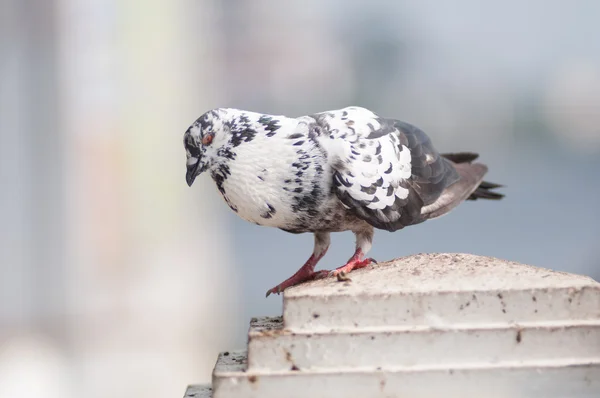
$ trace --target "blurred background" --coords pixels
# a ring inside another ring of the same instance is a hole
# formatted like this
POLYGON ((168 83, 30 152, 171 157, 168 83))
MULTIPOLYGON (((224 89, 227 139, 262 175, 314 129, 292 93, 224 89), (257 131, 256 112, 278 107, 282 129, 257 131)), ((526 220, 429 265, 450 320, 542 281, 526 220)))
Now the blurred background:
MULTIPOLYGON (((264 0, 0 0, 0 397, 182 397, 186 384, 208 381, 218 351, 244 347, 249 317, 281 313, 281 297, 264 298, 264 292, 294 273, 312 252, 312 237, 251 225, 236 217, 221 200, 209 176, 202 176, 190 190, 185 183, 183 132, 200 114, 213 107, 228 107, 295 116, 356 104, 417 125, 430 135, 440 151, 476 150, 490 167, 489 180, 507 184, 505 201, 468 203, 447 216, 397 233, 377 232, 372 256, 381 261, 420 252, 471 252, 600 278, 600 4, 595 0, 548 0, 484 2, 476 0, 440 1, 264 0)), ((343 264, 354 250, 351 233, 335 234, 330 251, 319 266, 330 269, 343 264)))

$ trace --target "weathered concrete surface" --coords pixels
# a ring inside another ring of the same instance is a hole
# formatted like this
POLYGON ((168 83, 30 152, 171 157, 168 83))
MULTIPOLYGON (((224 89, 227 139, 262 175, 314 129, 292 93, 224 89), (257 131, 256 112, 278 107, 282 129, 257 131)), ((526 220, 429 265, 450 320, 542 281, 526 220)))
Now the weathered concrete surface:
MULTIPOLYGON (((600 284, 587 277, 548 270, 496 259, 462 254, 433 254, 411 256, 349 273, 351 280, 339 282, 333 277, 288 289, 284 294, 284 317, 252 319, 247 351, 229 352, 220 355, 213 373, 213 397, 218 398, 271 398, 380 397, 509 398, 532 397, 559 398, 600 397, 600 284)), ((208 387, 192 386, 185 397, 211 397, 208 387)))
POLYGON ((372 266, 350 273, 351 282, 338 282, 334 277, 308 283, 288 289, 284 293, 284 324, 288 330, 328 331, 332 329, 346 329, 429 326, 442 328, 448 327, 541 322, 600 320, 600 284, 588 277, 549 270, 498 259, 465 254, 420 254, 372 266))
POLYGON ((583 363, 600 361, 600 320, 572 323, 560 322, 539 324, 503 325, 449 328, 414 327, 362 329, 357 331, 335 331, 323 332, 301 331, 292 332, 283 328, 282 319, 278 318, 255 318, 250 326, 248 349, 250 370, 277 371, 289 370, 294 367, 305 369, 346 369, 364 367, 414 367, 419 368, 428 367, 434 369, 493 364, 497 365, 517 363, 527 364, 531 362, 561 360, 565 358, 578 359, 583 363))
POLYGON ((189 385, 185 393, 184 398, 212 398, 212 388, 208 385, 189 385))
POLYGON ((456 367, 443 369, 394 367, 386 369, 362 368, 351 370, 305 370, 301 369, 281 371, 246 371, 245 352, 231 352, 226 355, 220 355, 213 374, 214 398, 267 398, 271 397, 302 398, 330 398, 334 397, 355 398, 380 398, 399 397, 422 398, 471 398, 529 398, 533 397, 556 398, 597 398, 600 394, 600 362, 582 362, 570 359, 549 362, 545 361, 533 362, 526 365, 519 363, 499 365, 494 364, 456 367))

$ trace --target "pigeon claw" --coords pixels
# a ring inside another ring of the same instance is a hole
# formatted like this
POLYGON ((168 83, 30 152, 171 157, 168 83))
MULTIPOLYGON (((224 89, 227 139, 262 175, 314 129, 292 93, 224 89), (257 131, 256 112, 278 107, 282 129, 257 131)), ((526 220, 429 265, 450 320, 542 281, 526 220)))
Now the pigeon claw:
POLYGON ((343 273, 345 276, 353 270, 363 268, 367 266, 372 263, 376 263, 376 261, 371 258, 361 260, 351 259, 348 263, 343 266, 331 271, 328 275, 338 277, 339 281, 339 275, 343 273))
POLYGON ((279 285, 278 287, 270 289, 266 292, 266 296, 264 297, 269 297, 269 295, 274 294, 276 294, 278 295, 282 292, 279 290, 279 285))
POLYGON ((342 271, 337 274, 337 279, 339 282, 350 281, 351 281, 351 278, 347 276, 346 272, 342 271))
POLYGON ((306 274, 302 273, 300 274, 296 274, 287 280, 283 282, 275 287, 267 291, 266 296, 267 297, 272 294, 281 294, 284 290, 288 288, 308 281, 320 279, 327 277, 329 275, 329 271, 321 271, 313 272, 306 274))

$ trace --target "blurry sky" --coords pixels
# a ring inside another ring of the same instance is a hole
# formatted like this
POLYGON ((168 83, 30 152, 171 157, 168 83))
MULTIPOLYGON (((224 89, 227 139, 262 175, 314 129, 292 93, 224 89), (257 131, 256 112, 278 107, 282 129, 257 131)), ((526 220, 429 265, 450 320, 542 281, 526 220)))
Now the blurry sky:
MULTIPOLYGON (((547 0, 488 2, 474 1, 357 1, 175 0, 171 1, 113 0, 0 0, 0 351, 0 396, 90 397, 181 396, 186 384, 208 381, 218 351, 244 347, 249 317, 281 313, 281 297, 264 298, 264 292, 294 273, 312 253, 312 238, 248 224, 229 211, 207 175, 190 188, 186 186, 182 133, 201 114, 212 107, 231 107, 294 116, 356 104, 417 125, 430 135, 439 151, 475 150, 490 168, 488 180, 506 184, 504 201, 467 203, 445 217, 395 233, 377 231, 372 254, 379 261, 420 252, 469 252, 600 277, 600 47, 600 2, 547 0)), ((333 235, 332 246, 319 267, 333 268, 343 264, 352 253, 354 242, 350 232, 333 235)))

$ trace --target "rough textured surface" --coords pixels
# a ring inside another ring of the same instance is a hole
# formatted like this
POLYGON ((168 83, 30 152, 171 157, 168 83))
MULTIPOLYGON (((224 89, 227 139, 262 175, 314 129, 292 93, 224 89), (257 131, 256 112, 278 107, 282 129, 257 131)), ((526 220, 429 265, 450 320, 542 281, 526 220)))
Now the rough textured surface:
POLYGON ((361 369, 338 371, 298 370, 261 372, 239 370, 239 366, 220 355, 213 377, 214 398, 264 398, 284 396, 288 398, 329 398, 333 397, 358 398, 383 398, 396 397, 427 398, 431 397, 458 398, 521 398, 541 397, 548 398, 597 398, 600 394, 600 362, 581 362, 571 359, 549 362, 541 361, 525 365, 518 363, 500 365, 492 364, 439 369, 422 369, 395 367, 391 369, 361 369))
MULTIPOLYGON (((248 351, 221 352, 213 373, 214 398, 270 398, 381 397, 466 397, 507 398, 532 397, 559 398, 600 397, 600 284, 587 277, 548 270, 490 258, 459 254, 434 254, 412 256, 350 273, 352 281, 320 280, 287 290, 284 295, 284 317, 253 318, 248 336, 248 351)), ((191 386, 186 397, 210 397, 209 389, 191 386)))
POLYGON ((333 283, 336 279, 330 278, 307 283, 286 290, 285 295, 287 299, 308 296, 327 297, 345 295, 415 294, 445 292, 470 291, 509 290, 527 289, 600 287, 599 283, 588 277, 546 269, 494 258, 467 254, 418 254, 370 266, 366 269, 354 271, 349 275, 354 283, 346 284, 333 283))
POLYGON ((190 385, 187 389, 184 398, 212 398, 212 387, 211 387, 207 385, 190 385))
POLYGON ((213 372, 213 378, 214 374, 232 372, 245 372, 247 365, 247 354, 246 350, 237 350, 235 351, 227 351, 219 354, 219 356, 213 372))
POLYGON ((420 254, 354 271, 349 275, 352 281, 340 282, 333 278, 319 280, 288 289, 284 294, 284 317, 286 329, 295 330, 307 330, 354 329, 366 327, 426 326, 441 327, 478 324, 567 321, 576 320, 600 320, 600 284, 588 277, 549 270, 497 259, 466 254, 420 254))
POLYGON ((525 364, 543 360, 550 361, 566 358, 577 359, 581 362, 600 361, 600 320, 575 323, 534 324, 465 328, 437 328, 423 327, 376 330, 313 332, 292 332, 283 328, 281 318, 258 318, 252 323, 249 334, 248 353, 249 370, 280 371, 293 369, 347 369, 363 367, 368 369, 401 367, 438 369, 491 364, 499 365, 518 362, 525 364))

